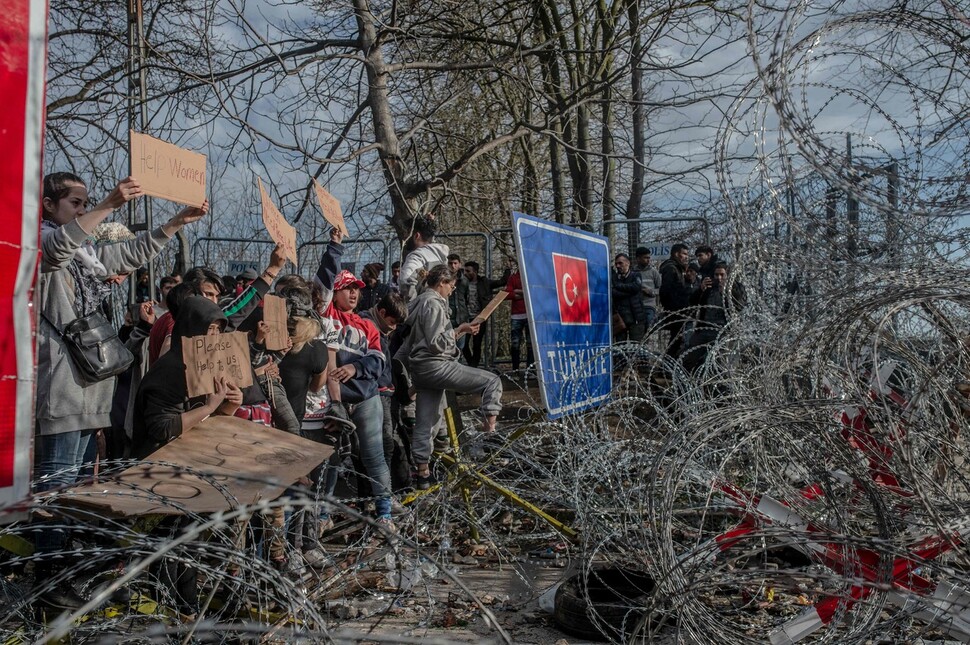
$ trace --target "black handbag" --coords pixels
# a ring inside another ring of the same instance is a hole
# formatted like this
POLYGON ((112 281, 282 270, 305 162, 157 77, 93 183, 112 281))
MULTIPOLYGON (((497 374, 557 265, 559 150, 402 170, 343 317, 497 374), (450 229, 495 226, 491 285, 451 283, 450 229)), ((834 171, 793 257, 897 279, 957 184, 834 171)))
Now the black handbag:
POLYGON ((77 318, 66 326, 63 330, 59 329, 45 315, 41 314, 62 338, 78 371, 84 380, 91 383, 99 382, 118 375, 127 370, 134 361, 134 356, 120 339, 111 323, 99 312, 95 311, 89 315, 77 318))

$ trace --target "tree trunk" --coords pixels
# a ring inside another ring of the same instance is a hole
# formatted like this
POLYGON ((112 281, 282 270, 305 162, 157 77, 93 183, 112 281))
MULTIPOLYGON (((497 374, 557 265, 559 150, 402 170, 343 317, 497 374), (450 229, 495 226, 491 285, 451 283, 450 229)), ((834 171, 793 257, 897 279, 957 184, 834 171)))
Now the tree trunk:
MULTIPOLYGON (((637 2, 631 2, 628 12, 632 39, 631 58, 631 86, 633 149, 633 169, 630 193, 625 210, 625 218, 635 219, 641 216, 641 205, 645 189, 645 159, 646 155, 644 94, 643 89, 643 75, 640 65, 643 55, 643 46, 640 34, 640 23, 637 2)), ((632 222, 627 225, 627 233, 630 250, 635 250, 640 242, 640 223, 632 222)))
MULTIPOLYGON (((611 52, 615 31, 613 12, 604 0, 599 0, 597 13, 602 24, 601 51, 604 57, 604 61, 600 68, 599 81, 603 88, 601 106, 601 140, 603 192, 602 197, 602 220, 614 219, 618 213, 616 205, 616 183, 614 154, 615 150, 614 138, 612 133, 613 121, 613 94, 610 79, 615 58, 611 52)), ((609 232, 604 224, 603 233, 609 237, 609 232)))
POLYGON ((379 155, 392 206, 392 214, 389 220, 401 241, 410 236, 410 224, 414 214, 414 196, 410 194, 410 185, 405 176, 405 171, 400 153, 400 146, 394 124, 387 86, 389 74, 386 67, 381 49, 378 43, 374 17, 370 10, 368 0, 354 0, 353 4, 359 31, 359 47, 364 57, 368 84, 368 99, 372 115, 375 141, 378 145, 379 155))
POLYGON ((560 146, 558 137, 562 137, 562 130, 557 119, 555 126, 555 136, 549 139, 550 170, 553 195, 553 205, 555 220, 558 223, 565 223, 566 202, 560 146))
MULTIPOLYGON (((566 223, 566 200, 564 176, 560 146, 560 141, 564 140, 564 119, 561 115, 553 118, 550 125, 554 133, 549 138, 549 152, 554 218, 557 223, 566 223)), ((549 99, 549 109, 551 114, 556 114, 563 103, 563 93, 562 76, 556 52, 548 48, 540 57, 544 90, 549 99)), ((567 49, 562 30, 554 19, 556 8, 554 3, 540 2, 537 6, 537 13, 544 37, 550 40, 555 39, 559 41, 562 49, 567 49)))
POLYGON ((522 212, 535 216, 539 216, 540 184, 539 173, 535 158, 533 141, 529 138, 523 138, 520 143, 523 157, 523 187, 521 203, 522 212))

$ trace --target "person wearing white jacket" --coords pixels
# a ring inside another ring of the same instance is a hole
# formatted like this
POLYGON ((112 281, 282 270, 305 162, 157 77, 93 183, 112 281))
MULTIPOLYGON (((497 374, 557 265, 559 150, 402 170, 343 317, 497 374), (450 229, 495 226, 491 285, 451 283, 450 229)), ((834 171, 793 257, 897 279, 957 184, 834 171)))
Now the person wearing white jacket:
POLYGON ((414 247, 407 255, 401 267, 399 279, 400 292, 406 302, 410 302, 417 296, 426 273, 436 266, 446 264, 450 251, 448 245, 434 241, 437 228, 435 220, 430 217, 419 216, 415 218, 412 224, 412 235, 409 242, 414 247))

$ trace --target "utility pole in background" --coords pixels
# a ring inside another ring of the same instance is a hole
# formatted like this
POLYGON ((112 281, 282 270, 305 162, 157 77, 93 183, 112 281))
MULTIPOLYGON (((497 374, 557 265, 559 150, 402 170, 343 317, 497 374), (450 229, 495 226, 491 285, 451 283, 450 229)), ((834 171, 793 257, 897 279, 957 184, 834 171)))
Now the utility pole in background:
MULTIPOLYGON (((146 49, 144 40, 142 0, 128 0, 128 38, 129 54, 127 63, 128 81, 128 113, 130 129, 144 133, 148 123, 147 104, 147 83, 144 63, 146 49)), ((152 206, 150 199, 128 201, 128 228, 133 231, 151 231, 153 227, 152 206), (144 208, 144 222, 138 222, 137 212, 139 202, 144 208)), ((156 300, 156 283, 153 261, 148 263, 149 299, 156 300)), ((137 274, 129 280, 129 304, 136 303, 137 274)), ((129 175, 132 169, 130 164, 129 175)))

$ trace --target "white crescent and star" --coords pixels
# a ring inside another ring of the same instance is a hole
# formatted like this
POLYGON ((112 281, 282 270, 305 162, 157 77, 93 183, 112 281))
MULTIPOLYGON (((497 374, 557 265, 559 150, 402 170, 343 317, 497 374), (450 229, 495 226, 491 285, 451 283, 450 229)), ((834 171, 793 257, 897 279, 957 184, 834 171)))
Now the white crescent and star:
POLYGON ((562 291, 566 304, 570 307, 574 305, 579 294, 579 290, 570 274, 568 272, 563 274, 562 281, 562 291), (567 281, 572 283, 572 290, 567 285, 567 281))

